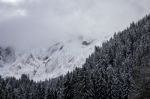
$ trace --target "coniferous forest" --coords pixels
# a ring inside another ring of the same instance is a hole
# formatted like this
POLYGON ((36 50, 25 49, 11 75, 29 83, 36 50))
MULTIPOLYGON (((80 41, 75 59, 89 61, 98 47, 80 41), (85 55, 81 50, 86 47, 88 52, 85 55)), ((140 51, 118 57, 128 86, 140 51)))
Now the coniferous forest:
POLYGON ((22 75, 22 77, 18 80, 12 77, 8 78, 4 78, 0 77, 0 99, 150 99, 150 15, 148 15, 136 23, 133 23, 126 29, 120 32, 114 34, 114 36, 107 41, 103 43, 101 47, 95 47, 95 52, 89 56, 86 60, 85 64, 81 68, 77 68, 73 71, 68 73, 64 76, 59 77, 54 79, 47 80, 43 82, 35 82, 29 79, 28 75, 22 75))

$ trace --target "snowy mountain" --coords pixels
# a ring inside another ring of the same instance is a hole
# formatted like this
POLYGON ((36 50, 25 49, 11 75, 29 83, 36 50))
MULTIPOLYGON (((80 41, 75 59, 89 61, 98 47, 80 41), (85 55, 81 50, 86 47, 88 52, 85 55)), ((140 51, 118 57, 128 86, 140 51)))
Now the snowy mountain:
POLYGON ((36 81, 42 80, 43 81, 46 79, 58 77, 58 76, 66 74, 68 71, 72 71, 75 67, 81 67, 85 60, 94 50, 94 46, 100 44, 101 44, 99 40, 89 39, 84 39, 81 37, 78 38, 73 40, 64 41, 62 42, 58 42, 53 44, 49 47, 44 49, 33 49, 29 51, 21 52, 23 51, 16 52, 11 48, 10 47, 6 48, 0 48, 0 75, 2 75, 2 77, 6 77, 13 76, 17 78, 21 78, 19 77, 23 74, 28 74, 30 78, 36 81))

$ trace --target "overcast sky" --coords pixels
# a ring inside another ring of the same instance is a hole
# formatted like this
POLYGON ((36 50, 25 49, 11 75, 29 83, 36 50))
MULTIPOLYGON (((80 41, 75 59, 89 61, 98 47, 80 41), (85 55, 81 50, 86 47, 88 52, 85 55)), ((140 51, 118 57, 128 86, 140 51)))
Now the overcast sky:
POLYGON ((108 36, 110 36, 115 32, 125 29, 131 22, 136 21, 143 17, 150 12, 150 0, 0 0, 0 45, 3 46, 11 45, 20 48, 20 47, 24 48, 34 46, 48 45, 53 41, 67 39, 81 35, 86 37, 90 37, 99 39, 103 39, 108 36))

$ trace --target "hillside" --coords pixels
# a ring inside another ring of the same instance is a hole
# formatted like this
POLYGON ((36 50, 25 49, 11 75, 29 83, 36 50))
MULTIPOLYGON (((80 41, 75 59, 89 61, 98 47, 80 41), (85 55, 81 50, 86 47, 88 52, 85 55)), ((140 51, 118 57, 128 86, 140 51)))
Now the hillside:
POLYGON ((86 57, 88 57, 93 51, 94 53, 94 47, 95 45, 99 45, 101 44, 99 40, 91 39, 86 39, 83 37, 79 37, 71 40, 59 42, 52 44, 47 48, 39 49, 40 48, 22 51, 17 51, 10 47, 6 48, 1 47, 0 50, 0 75, 3 77, 13 77, 20 78, 22 74, 24 74, 29 75, 30 79, 32 79, 36 81, 40 81, 41 79, 43 81, 47 79, 54 78, 59 76, 64 75, 69 71, 71 71, 75 69, 77 67, 81 67, 85 61, 86 57))
POLYGON ((17 99, 46 99, 149 99, 150 97, 150 58, 150 14, 136 23, 131 23, 130 27, 116 34, 109 40, 103 43, 101 47, 95 47, 95 52, 88 57, 86 61, 81 68, 77 68, 73 71, 64 76, 61 76, 57 78, 42 82, 34 82, 27 77, 26 75, 22 75, 21 79, 17 80, 13 78, 9 78, 5 80, 0 78, 1 86, 0 90, 2 99, 7 99, 14 96, 17 99), (8 94, 5 93, 10 93, 8 94))

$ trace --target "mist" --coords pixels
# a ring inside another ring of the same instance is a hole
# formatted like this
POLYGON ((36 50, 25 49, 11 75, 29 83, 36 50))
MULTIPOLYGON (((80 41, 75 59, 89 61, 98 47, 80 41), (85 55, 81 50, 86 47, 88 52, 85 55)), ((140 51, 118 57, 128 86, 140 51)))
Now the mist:
POLYGON ((48 46, 52 43, 58 41, 68 40, 80 36, 87 38, 99 39, 103 39, 111 37, 114 33, 122 30, 129 26, 131 22, 136 21, 143 17, 147 14, 149 14, 150 4, 150 0, 0 0, 0 46, 13 46, 19 49, 23 49, 35 47, 43 47, 48 46))

